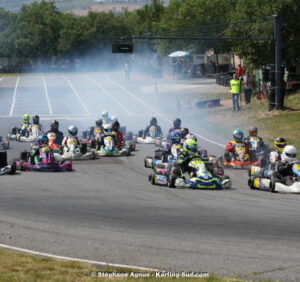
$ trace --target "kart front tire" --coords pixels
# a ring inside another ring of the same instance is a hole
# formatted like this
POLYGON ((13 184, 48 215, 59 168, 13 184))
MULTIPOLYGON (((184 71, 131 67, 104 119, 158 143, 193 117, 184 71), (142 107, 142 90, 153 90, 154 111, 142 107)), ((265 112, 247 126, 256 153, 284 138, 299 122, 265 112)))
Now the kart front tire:
POLYGON ((17 169, 15 160, 14 162, 12 162, 11 166, 11 170, 9 174, 11 175, 15 174, 17 169))
POLYGON ((251 175, 248 180, 248 185, 251 190, 255 189, 254 184, 254 179, 251 175))

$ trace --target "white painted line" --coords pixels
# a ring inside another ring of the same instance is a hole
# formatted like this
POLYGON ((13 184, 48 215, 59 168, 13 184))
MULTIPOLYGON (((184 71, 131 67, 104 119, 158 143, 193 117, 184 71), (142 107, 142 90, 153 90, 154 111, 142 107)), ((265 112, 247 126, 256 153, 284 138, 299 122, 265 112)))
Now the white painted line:
POLYGON ((85 110, 88 114, 88 115, 92 115, 91 114, 88 109, 86 105, 85 105, 83 101, 80 97, 78 93, 75 89, 72 84, 66 76, 62 75, 62 79, 63 77, 67 82, 77 98, 85 110))
POLYGON ((44 87, 46 97, 48 104, 50 116, 54 115, 53 114, 52 106, 49 98, 48 91, 46 83, 44 76, 42 76, 42 79, 44 87))
POLYGON ((50 254, 31 250, 27 249, 20 248, 8 245, 2 244, 0 244, 0 248, 1 247, 5 249, 17 251, 41 256, 47 257, 64 260, 82 262, 92 264, 107 266, 122 268, 131 268, 139 270, 150 271, 158 271, 160 270, 148 268, 136 266, 127 265, 119 264, 115 264, 107 262, 96 261, 83 259, 68 257, 50 254))
POLYGON ((16 100, 16 94, 19 82, 20 77, 18 76, 15 87, 13 97, 12 103, 9 116, 12 116, 16 100))
MULTIPOLYGON (((112 82, 114 84, 120 88, 125 92, 136 100, 141 103, 152 111, 156 113, 156 114, 160 116, 167 121, 172 124, 172 121, 165 116, 165 115, 160 113, 155 109, 147 104, 142 100, 136 96, 130 91, 126 89, 120 85, 116 82, 111 79, 110 79, 108 75, 106 75, 106 78, 112 82)), ((214 141, 201 135, 197 134, 194 134, 197 136, 202 139, 219 146, 224 147, 225 147, 224 145, 214 141)))
MULTIPOLYGON (((123 87, 122 86, 111 79, 110 79, 108 75, 106 75, 106 78, 118 87, 120 88, 129 95, 136 100, 142 104, 156 114, 156 115, 161 116, 162 116, 156 109, 152 107, 136 96, 130 91, 129 91, 123 87)), ((170 120, 165 117, 164 118, 164 119, 172 123, 170 120)))
POLYGON ((88 76, 86 76, 87 78, 88 79, 97 86, 118 105, 131 116, 134 115, 123 105, 108 91, 100 84, 96 81, 90 77, 88 76))

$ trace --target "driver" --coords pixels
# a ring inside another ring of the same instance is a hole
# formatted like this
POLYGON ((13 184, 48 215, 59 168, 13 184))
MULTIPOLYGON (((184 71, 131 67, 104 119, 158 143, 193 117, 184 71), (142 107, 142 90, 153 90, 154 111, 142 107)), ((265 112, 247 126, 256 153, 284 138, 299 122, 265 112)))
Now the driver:
POLYGON ((145 138, 150 136, 150 133, 149 133, 151 129, 151 127, 155 127, 155 137, 161 137, 163 136, 161 128, 157 123, 157 121, 156 117, 152 117, 150 121, 150 125, 145 128, 147 129, 145 129, 143 138, 145 139, 145 138))
POLYGON ((32 134, 34 129, 34 125, 36 127, 38 127, 38 132, 43 132, 43 127, 40 123, 39 121, 39 117, 40 116, 36 115, 32 117, 32 123, 29 127, 29 131, 31 135, 32 134))
POLYGON ((76 126, 72 125, 68 127, 68 136, 67 136, 63 139, 62 144, 64 147, 64 151, 70 151, 71 148, 70 147, 75 144, 75 148, 78 148, 80 146, 80 142, 78 137, 77 136, 78 132, 78 128, 76 126))
POLYGON ((181 119, 177 118, 173 121, 173 127, 170 128, 168 133, 167 140, 169 143, 170 141, 171 133, 175 130, 181 130, 181 119))
POLYGON ((118 149, 122 149, 124 141, 123 139, 123 135, 122 132, 119 131, 120 125, 118 121, 115 121, 112 125, 112 133, 114 134, 116 142, 116 146, 118 149))
POLYGON ((295 147, 290 145, 287 145, 284 149, 281 155, 281 161, 279 161, 276 167, 275 174, 276 175, 277 173, 278 178, 280 178, 285 185, 290 185, 293 183, 291 179, 291 176, 293 176, 293 165, 297 160, 297 151, 295 147))
POLYGON ((171 132, 170 138, 170 142, 167 143, 163 151, 163 160, 166 161, 167 161, 167 156, 171 154, 171 151, 172 145, 177 144, 181 145, 181 132, 178 130, 173 130, 175 131, 171 132))
POLYGON ((94 139, 98 139, 102 136, 101 135, 103 132, 102 120, 101 118, 97 118, 95 122, 95 126, 92 126, 89 130, 89 138, 90 140, 94 139))
POLYGON ((49 133, 55 133, 56 137, 55 141, 54 139, 54 144, 59 145, 61 145, 63 140, 63 134, 60 130, 59 132, 59 122, 55 120, 53 120, 50 125, 50 130, 46 132, 47 137, 49 133))
MULTIPOLYGON (((226 149, 224 155, 224 159, 225 157, 226 161, 231 162, 235 156, 235 145, 238 143, 244 143, 243 140, 244 136, 243 132, 239 129, 237 129, 233 131, 233 141, 229 141, 226 146, 226 149)), ((245 143, 246 149, 246 153, 249 157, 249 144, 247 143, 245 143)))
POLYGON ((24 130, 28 129, 30 124, 30 118, 28 114, 24 114, 23 119, 23 121, 21 125, 21 129, 24 130))
POLYGON ((105 110, 103 111, 102 111, 101 115, 102 123, 103 125, 108 124, 112 123, 111 122, 111 118, 109 117, 109 113, 105 110))

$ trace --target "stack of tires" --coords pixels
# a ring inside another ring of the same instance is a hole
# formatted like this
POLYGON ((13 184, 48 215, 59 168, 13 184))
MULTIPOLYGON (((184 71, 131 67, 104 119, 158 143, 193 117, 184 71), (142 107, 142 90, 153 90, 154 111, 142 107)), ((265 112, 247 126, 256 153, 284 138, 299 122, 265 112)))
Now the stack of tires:
POLYGON ((216 77, 216 84, 221 85, 227 87, 230 85, 230 81, 232 78, 233 77, 231 73, 220 73, 222 74, 217 74, 216 77))

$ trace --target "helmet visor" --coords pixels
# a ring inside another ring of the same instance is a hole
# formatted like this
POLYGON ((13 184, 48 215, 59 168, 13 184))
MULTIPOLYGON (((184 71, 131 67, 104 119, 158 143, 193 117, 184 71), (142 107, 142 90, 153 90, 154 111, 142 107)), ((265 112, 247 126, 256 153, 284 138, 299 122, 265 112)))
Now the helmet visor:
POLYGON ((292 158, 296 158, 296 154, 285 153, 287 157, 292 158))

